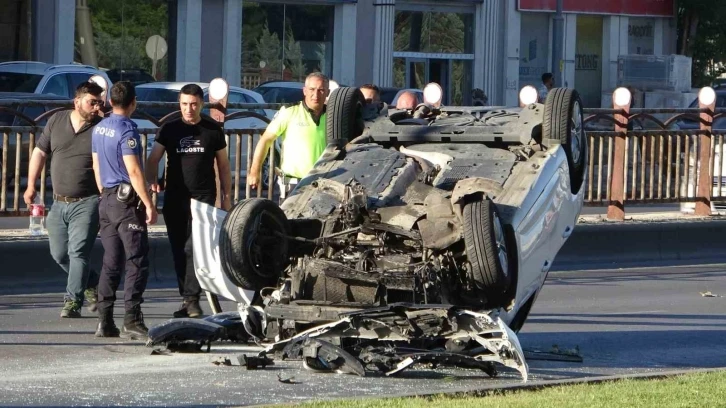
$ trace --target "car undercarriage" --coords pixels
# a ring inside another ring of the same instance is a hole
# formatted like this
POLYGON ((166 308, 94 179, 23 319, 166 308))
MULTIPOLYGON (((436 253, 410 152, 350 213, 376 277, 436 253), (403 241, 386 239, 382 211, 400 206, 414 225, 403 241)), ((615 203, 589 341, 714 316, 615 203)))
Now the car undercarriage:
MULTIPOLYGON (((203 289, 239 302, 235 323, 214 330, 205 322, 208 337, 220 337, 231 327, 242 327, 250 339, 266 347, 260 355, 286 359, 301 359, 306 369, 363 375, 374 370, 391 376, 415 364, 446 365, 479 369, 496 376, 495 363, 516 370, 526 382, 527 367, 517 335, 542 285, 555 255, 573 229, 582 205, 582 180, 586 155, 580 103, 576 91, 561 89, 544 105, 533 103, 521 109, 439 109, 425 104, 409 112, 393 112, 362 123, 360 94, 353 88, 338 88, 329 101, 329 144, 311 172, 301 180, 281 205, 265 199, 243 199, 228 213, 194 201, 195 265, 203 289)), ((150 345, 179 340, 169 326, 151 336, 150 345)), ((178 327, 193 327, 193 320, 178 327)))

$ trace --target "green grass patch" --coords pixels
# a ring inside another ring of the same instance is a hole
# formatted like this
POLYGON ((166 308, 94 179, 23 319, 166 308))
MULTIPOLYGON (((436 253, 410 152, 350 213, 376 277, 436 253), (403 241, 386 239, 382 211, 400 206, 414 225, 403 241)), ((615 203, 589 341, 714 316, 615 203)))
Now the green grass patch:
POLYGON ((392 408, 529 408, 552 407, 562 408, 571 407, 583 408, 622 407, 661 408, 692 407, 726 407, 726 371, 712 373, 698 373, 659 379, 630 379, 599 383, 549 387, 536 390, 503 391, 495 391, 483 396, 451 396, 441 395, 429 397, 415 397, 407 398, 340 400, 307 403, 294 406, 309 408, 367 408, 371 407, 392 408))

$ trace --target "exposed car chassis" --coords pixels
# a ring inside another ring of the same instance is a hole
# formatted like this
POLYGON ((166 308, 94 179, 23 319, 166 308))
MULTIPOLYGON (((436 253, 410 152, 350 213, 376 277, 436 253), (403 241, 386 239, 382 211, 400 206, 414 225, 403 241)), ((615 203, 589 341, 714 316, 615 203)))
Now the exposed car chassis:
MULTIPOLYGON (((251 199, 239 201, 229 213, 196 201, 192 202, 195 268, 201 285, 206 291, 238 302, 239 319, 235 320, 254 341, 267 346, 262 355, 301 359, 307 369, 362 374, 373 370, 391 375, 419 362, 481 369, 494 376, 496 363, 516 370, 526 382, 529 373, 516 333, 522 326, 544 282, 556 254, 573 231, 582 206, 587 155, 580 100, 575 90, 555 89, 545 103, 516 108, 437 108, 422 104, 413 111, 369 116, 362 130, 361 116, 366 116, 359 91, 340 87, 328 101, 328 149, 279 207, 269 200, 251 199)), ((152 335, 152 343, 176 340, 170 325, 152 335)), ((222 337, 226 330, 205 322, 198 327, 210 337, 222 337)), ((179 329, 195 325, 188 320, 179 329)))

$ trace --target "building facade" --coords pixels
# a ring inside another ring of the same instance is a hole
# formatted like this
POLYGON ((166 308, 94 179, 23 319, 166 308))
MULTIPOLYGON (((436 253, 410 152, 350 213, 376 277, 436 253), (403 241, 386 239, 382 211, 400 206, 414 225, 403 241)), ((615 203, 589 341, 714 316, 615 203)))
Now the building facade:
MULTIPOLYGON (((231 84, 251 88, 264 81, 275 79, 300 80, 311 71, 321 71, 345 86, 369 83, 385 86, 421 88, 430 81, 438 82, 445 91, 445 104, 468 104, 472 88, 483 89, 492 104, 516 105, 518 89, 527 84, 539 86, 542 73, 551 72, 553 66, 562 70, 563 85, 579 89, 586 106, 600 106, 617 84, 617 58, 624 54, 666 55, 676 52, 675 0, 630 0, 626 2, 585 2, 578 0, 564 0, 563 60, 553 65, 553 32, 556 0, 467 0, 445 1, 411 0, 167 0, 168 24, 163 34, 169 45, 166 80, 189 81, 208 81, 217 76, 225 77, 231 84)), ((74 59, 79 39, 67 34, 75 31, 76 0, 0 0, 0 7, 13 4, 13 11, 22 21, 10 18, 0 21, 0 30, 12 31, 17 42, 0 47, 0 59, 23 58, 66 64, 74 59), (30 40, 23 36, 24 30, 30 32, 30 40)), ((83 0, 94 14, 94 0, 83 0)), ((132 0, 117 0, 121 4, 132 0)))

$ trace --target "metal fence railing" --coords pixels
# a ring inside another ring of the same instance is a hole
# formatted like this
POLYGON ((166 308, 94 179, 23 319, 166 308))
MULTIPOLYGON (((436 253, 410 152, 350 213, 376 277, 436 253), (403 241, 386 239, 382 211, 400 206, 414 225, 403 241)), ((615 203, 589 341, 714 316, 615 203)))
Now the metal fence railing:
MULTIPOLYGON (((2 138, 2 178, 0 182, 0 216, 16 216, 27 215, 27 209, 22 196, 27 188, 27 175, 29 160, 36 143, 36 136, 43 132, 41 127, 0 127, 0 134, 2 138)), ((245 182, 246 175, 251 167, 254 149, 262 130, 258 129, 226 129, 225 134, 228 147, 233 190, 233 202, 254 196, 272 199, 275 193, 275 171, 266 171, 266 184, 261 183, 262 188, 253 191, 245 182)), ((40 181, 36 183, 36 189, 47 205, 52 204, 52 176, 62 177, 62 174, 56 175, 50 174, 50 161, 47 161, 40 175, 40 181)), ((139 129, 144 150, 144 168, 153 145, 156 129, 139 129)), ((273 153, 273 145, 266 161, 267 169, 276 169, 277 155, 273 153)), ((157 171, 162 180, 166 173, 166 158, 159 163, 157 171)), ((160 205, 163 199, 163 192, 158 196, 154 194, 154 202, 160 205)))
MULTIPOLYGON (((641 203, 694 202, 726 199, 724 182, 726 159, 724 155, 725 129, 712 130, 714 120, 726 115, 726 111, 702 109, 634 109, 627 111, 611 109, 585 109, 589 159, 585 182, 585 206, 608 206, 641 203), (709 169, 706 175, 701 174, 701 167, 709 169)), ((25 126, 0 127, 2 147, 2 176, 0 187, 0 216, 17 216, 28 214, 22 196, 27 186, 28 162, 42 126, 25 126)), ((246 175, 251 166, 252 154, 263 129, 225 129, 233 183, 233 202, 256 195, 272 199, 275 192, 275 171, 266 171, 266 187, 253 192, 246 183, 246 175)), ((63 175, 48 174, 49 163, 45 165, 37 189, 48 205, 52 203, 51 184, 52 177, 63 175)), ((145 150, 144 159, 148 155, 158 128, 140 129, 145 150)), ((245 116, 238 111, 245 108, 280 108, 272 105, 231 104, 226 109, 239 109, 225 118, 245 116)), ((272 145, 268 160, 268 169, 275 169, 278 158, 272 145)), ((153 103, 148 106, 173 106, 173 103, 161 104, 153 103)), ((165 162, 161 162, 159 173, 162 177, 165 162)), ((158 206, 163 193, 154 199, 158 206)), ((0 111, 6 105, 0 103, 0 111)))

